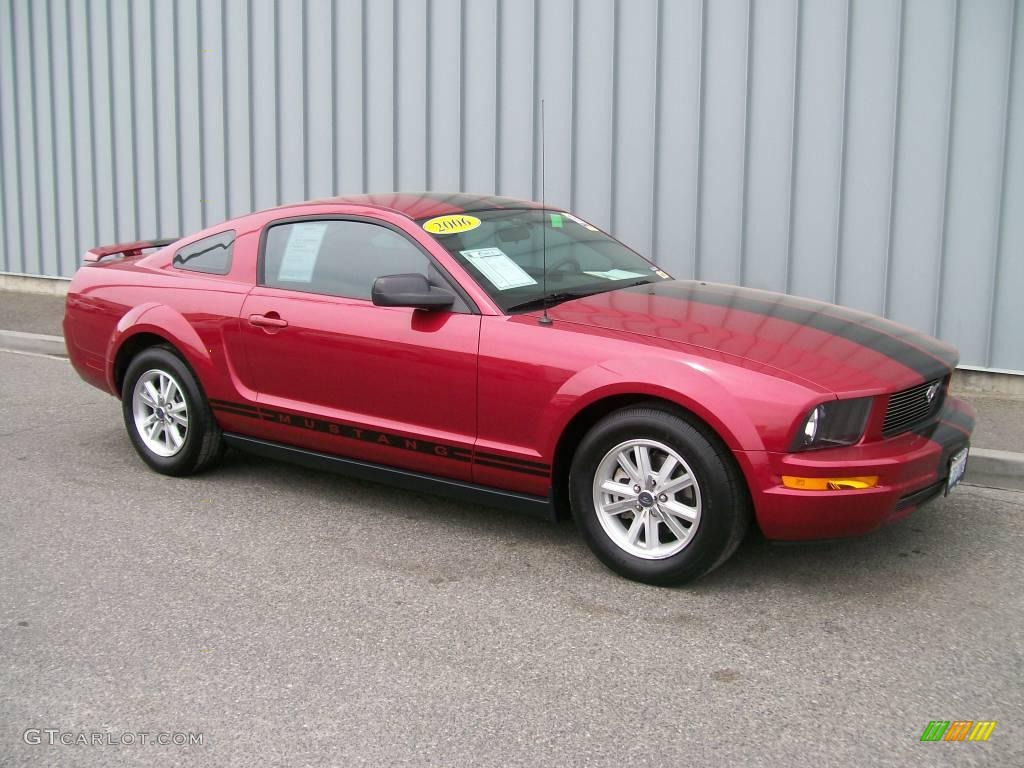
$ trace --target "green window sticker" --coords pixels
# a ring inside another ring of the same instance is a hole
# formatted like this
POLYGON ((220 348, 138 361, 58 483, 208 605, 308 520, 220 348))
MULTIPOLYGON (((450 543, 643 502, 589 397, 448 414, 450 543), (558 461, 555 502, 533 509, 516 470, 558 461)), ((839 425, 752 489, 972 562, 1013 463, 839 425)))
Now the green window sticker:
POLYGON ((561 215, 556 213, 551 213, 550 216, 551 226, 554 228, 563 228, 563 220, 561 215))

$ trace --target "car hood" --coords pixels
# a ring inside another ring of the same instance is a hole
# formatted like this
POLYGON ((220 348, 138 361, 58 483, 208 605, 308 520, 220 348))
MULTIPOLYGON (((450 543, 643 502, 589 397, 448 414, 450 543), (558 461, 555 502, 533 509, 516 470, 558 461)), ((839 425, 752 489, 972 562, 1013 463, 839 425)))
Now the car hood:
POLYGON ((766 291, 697 281, 669 280, 610 291, 559 304, 548 312, 556 320, 661 339, 744 359, 782 371, 840 395, 873 394, 900 389, 948 375, 958 362, 957 350, 945 343, 874 315, 818 301, 766 291))

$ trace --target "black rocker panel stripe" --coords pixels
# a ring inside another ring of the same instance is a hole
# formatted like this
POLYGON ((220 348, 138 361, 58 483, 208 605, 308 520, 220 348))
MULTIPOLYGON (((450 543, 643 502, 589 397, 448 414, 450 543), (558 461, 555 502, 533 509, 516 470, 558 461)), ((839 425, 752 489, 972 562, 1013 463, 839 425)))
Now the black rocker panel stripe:
POLYGON ((258 408, 252 405, 216 399, 210 399, 209 403, 214 407, 221 410, 231 409, 232 410, 248 412, 253 415, 258 415, 258 408))
POLYGON ((935 344, 926 336, 914 333, 912 341, 907 338, 911 333, 887 321, 847 310, 839 306, 823 304, 788 296, 773 300, 752 290, 719 285, 709 286, 690 281, 674 281, 627 289, 637 292, 651 291, 654 295, 744 311, 809 327, 840 337, 886 356, 912 369, 926 381, 945 376, 954 368, 959 359, 946 348, 935 344))
MULTIPOLYGON (((363 428, 344 423, 270 409, 263 406, 258 407, 235 402, 211 399, 210 404, 213 409, 221 412, 279 423, 284 425, 405 450, 428 454, 457 461, 468 462, 473 461, 473 452, 469 449, 402 435, 363 428)), ((550 476, 549 466, 542 463, 478 452, 477 463, 484 466, 543 477, 550 476)))
POLYGON ((481 459, 493 462, 498 462, 531 469, 547 471, 549 467, 545 463, 526 460, 478 451, 476 451, 475 455, 477 459, 481 459))
POLYGON ((254 409, 250 409, 240 405, 211 401, 211 407, 216 410, 234 414, 256 418, 260 418, 258 412, 254 409))
POLYGON ((532 475, 540 477, 548 477, 550 473, 546 470, 536 469, 524 467, 519 467, 511 465, 499 463, 477 458, 475 463, 481 466, 532 475))
POLYGON ((539 497, 396 468, 299 448, 226 432, 223 437, 228 444, 255 454, 292 462, 320 470, 333 471, 345 475, 418 492, 433 493, 469 502, 493 506, 524 513, 554 522, 557 517, 550 496, 539 497))

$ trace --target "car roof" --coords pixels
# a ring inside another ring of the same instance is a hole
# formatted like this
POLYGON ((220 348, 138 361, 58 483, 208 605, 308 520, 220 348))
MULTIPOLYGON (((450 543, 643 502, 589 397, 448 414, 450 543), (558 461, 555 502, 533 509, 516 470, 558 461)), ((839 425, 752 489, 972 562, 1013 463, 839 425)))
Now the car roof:
POLYGON ((421 219, 450 214, 454 214, 493 209, 509 209, 538 208, 542 207, 539 202, 509 197, 478 194, 441 192, 393 192, 342 196, 312 201, 313 203, 330 204, 346 204, 380 208, 401 214, 413 219, 421 219))

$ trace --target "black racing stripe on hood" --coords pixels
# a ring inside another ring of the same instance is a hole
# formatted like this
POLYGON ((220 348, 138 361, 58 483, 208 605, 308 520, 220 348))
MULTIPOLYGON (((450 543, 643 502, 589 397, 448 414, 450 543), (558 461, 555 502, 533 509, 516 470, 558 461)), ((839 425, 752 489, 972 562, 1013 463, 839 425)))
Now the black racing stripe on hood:
POLYGON ((847 340, 886 356, 913 370, 926 381, 946 376, 956 365, 959 358, 948 349, 935 343, 927 336, 901 328, 882 319, 852 311, 836 305, 825 304, 783 294, 774 294, 726 285, 708 285, 693 281, 674 280, 639 286, 627 290, 749 312, 813 328, 847 340), (912 343, 906 338, 913 335, 912 343))
MULTIPOLYGON (((970 430, 965 431, 962 427, 941 419, 911 431, 936 443, 942 448, 936 468, 940 477, 948 476, 949 462, 953 455, 970 444, 970 430)), ((944 414, 943 419, 947 419, 949 414, 944 414)))
POLYGON ((943 416, 944 421, 961 429, 969 434, 972 432, 975 426, 975 419, 966 413, 958 410, 948 410, 943 416))

